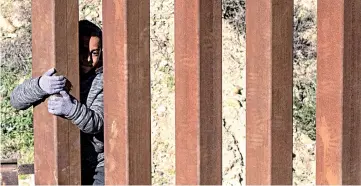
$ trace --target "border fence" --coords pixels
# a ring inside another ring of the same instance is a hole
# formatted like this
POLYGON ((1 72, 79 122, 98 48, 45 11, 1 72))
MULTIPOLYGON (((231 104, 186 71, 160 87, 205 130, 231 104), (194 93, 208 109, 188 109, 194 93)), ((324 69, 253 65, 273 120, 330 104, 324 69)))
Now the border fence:
MULTIPOLYGON (((175 0, 175 58, 176 100, 175 104, 176 156, 176 184, 207 185, 222 185, 222 80, 222 29, 221 0, 175 0)), ((150 5, 149 0, 103 0, 104 67, 105 143, 105 174, 106 184, 117 185, 127 184, 146 185, 151 184, 151 113, 149 29, 149 18, 150 5)), ((247 131, 246 152, 246 184, 292 184, 292 114, 293 0, 247 0, 246 5, 246 72, 247 100, 246 127, 247 131)), ((317 124, 316 159, 316 184, 361 184, 361 9, 361 0, 318 0, 317 28, 318 32, 317 61, 317 96, 316 119, 317 124)), ((54 66, 73 83, 72 95, 79 97, 78 40, 78 0, 32 0, 32 17, 33 75, 40 75, 49 68, 54 66)), ((34 168, 36 184, 64 184, 69 185, 80 184, 80 133, 69 121, 50 115, 44 103, 34 108, 34 123, 35 153, 34 168)))

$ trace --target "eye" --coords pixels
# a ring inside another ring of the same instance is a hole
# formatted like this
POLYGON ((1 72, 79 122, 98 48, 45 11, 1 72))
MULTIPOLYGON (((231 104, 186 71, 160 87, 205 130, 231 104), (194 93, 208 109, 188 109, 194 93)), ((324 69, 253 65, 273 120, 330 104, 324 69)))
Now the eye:
POLYGON ((96 50, 92 50, 91 53, 92 55, 97 56, 100 54, 100 50, 98 49, 96 50))

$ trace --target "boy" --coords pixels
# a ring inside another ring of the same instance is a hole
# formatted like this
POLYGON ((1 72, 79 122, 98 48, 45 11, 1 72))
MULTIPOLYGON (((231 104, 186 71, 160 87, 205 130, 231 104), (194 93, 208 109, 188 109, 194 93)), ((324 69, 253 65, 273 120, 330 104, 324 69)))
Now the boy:
POLYGON ((11 103, 14 108, 23 110, 35 105, 50 96, 48 103, 48 109, 49 113, 60 116, 72 121, 81 131, 82 174, 82 185, 87 185, 91 184, 98 185, 104 185, 104 142, 103 127, 104 123, 103 102, 103 77, 102 58, 101 54, 102 50, 102 30, 94 24, 86 20, 79 21, 79 48, 80 82, 80 100, 77 100, 65 91, 66 79, 64 76, 59 76, 55 75, 55 68, 49 70, 39 77, 32 78, 17 86, 13 91, 11 95, 11 103), (59 94, 62 96, 51 96, 49 95, 59 94))

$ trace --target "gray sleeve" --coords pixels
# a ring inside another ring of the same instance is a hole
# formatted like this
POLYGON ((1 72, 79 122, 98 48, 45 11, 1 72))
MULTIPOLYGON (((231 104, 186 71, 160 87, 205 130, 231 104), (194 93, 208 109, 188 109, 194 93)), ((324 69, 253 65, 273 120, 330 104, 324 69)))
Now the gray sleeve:
POLYGON ((40 77, 36 77, 38 78, 33 78, 26 80, 21 84, 16 87, 12 92, 10 96, 10 102, 12 106, 16 109, 20 110, 24 110, 30 107, 31 106, 35 105, 41 101, 46 95, 47 97, 47 93, 41 89, 38 83, 40 77))
POLYGON ((80 103, 78 100, 74 100, 76 105, 74 111, 72 111, 70 115, 65 117, 69 119, 73 122, 73 123, 77 125, 79 129, 85 133, 91 134, 95 134, 101 132, 103 128, 104 122, 103 101, 103 92, 99 93, 90 107, 88 107, 84 104, 80 103))

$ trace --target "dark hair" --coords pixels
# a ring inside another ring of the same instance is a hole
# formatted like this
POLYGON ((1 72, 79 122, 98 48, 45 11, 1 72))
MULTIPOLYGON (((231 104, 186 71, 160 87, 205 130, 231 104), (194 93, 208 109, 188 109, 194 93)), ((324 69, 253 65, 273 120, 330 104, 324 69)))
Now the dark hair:
POLYGON ((79 21, 79 40, 81 36, 89 36, 87 37, 95 36, 99 38, 100 40, 100 44, 102 47, 102 31, 98 26, 91 22, 87 20, 83 20, 79 21))

